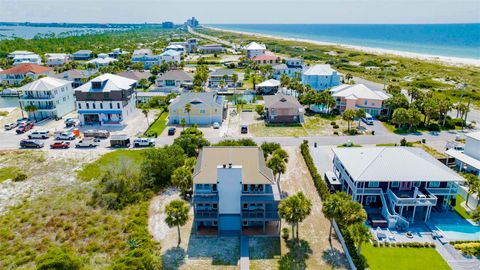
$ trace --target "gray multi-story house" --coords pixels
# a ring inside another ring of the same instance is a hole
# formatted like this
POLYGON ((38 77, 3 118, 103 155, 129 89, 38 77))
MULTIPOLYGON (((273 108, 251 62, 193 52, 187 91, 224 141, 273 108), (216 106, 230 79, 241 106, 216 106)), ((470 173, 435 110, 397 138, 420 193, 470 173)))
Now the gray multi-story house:
POLYGON ((334 148, 333 168, 335 176, 341 181, 342 189, 351 195, 352 199, 361 203, 365 206, 370 220, 374 226, 382 226, 406 228, 412 223, 422 221, 427 222, 431 215, 432 211, 445 211, 453 208, 459 182, 465 181, 462 177, 439 161, 421 149, 413 147, 355 147, 353 148, 334 148))
POLYGON ((282 224, 278 214, 278 204, 280 200, 280 195, 278 183, 274 179, 271 169, 267 168, 262 150, 257 147, 204 147, 200 152, 194 172, 194 191, 193 195, 194 209, 194 231, 199 235, 267 235, 278 236, 282 224))

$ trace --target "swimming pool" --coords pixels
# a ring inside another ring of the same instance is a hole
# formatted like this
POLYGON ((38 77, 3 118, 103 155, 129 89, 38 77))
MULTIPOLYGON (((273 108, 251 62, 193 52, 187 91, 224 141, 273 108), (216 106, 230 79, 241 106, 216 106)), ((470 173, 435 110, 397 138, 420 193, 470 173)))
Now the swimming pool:
POLYGON ((472 224, 465 220, 455 219, 436 219, 431 221, 431 226, 439 230, 444 234, 448 241, 459 240, 480 240, 480 226, 476 226, 472 224))

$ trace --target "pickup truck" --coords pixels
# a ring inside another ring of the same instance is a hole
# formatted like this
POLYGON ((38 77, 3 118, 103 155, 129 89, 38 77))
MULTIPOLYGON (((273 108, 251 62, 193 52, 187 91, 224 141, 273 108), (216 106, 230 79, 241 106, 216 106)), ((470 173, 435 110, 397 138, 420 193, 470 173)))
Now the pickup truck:
POLYGON ((32 129, 34 125, 32 124, 34 123, 26 123, 24 124, 20 124, 16 130, 17 135, 18 134, 21 134, 26 132, 32 129))
POLYGON ((97 146, 99 141, 99 140, 95 138, 87 137, 88 138, 83 138, 83 139, 76 143, 75 147, 79 148, 84 147, 88 147, 92 148, 97 146))
POLYGON ((54 136, 55 139, 58 140, 75 140, 76 137, 75 136, 72 132, 56 132, 54 136))
POLYGON ((150 138, 138 138, 134 140, 134 147, 146 147, 155 146, 155 142, 154 139, 150 138))

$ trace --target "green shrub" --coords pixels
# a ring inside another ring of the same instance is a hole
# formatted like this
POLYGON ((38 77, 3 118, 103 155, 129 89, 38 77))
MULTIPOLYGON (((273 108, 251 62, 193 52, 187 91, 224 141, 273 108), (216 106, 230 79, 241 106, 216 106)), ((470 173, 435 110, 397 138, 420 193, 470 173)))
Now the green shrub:
POLYGON ((324 200, 330 195, 330 192, 326 184, 318 173, 316 166, 315 166, 312 158, 309 151, 308 141, 304 140, 300 147, 301 147, 301 152, 304 159, 306 163, 308 169, 311 175, 318 193, 319 193, 320 197, 324 200))
POLYGON ((282 229, 282 238, 285 240, 283 241, 287 241, 289 238, 289 229, 285 227, 285 228, 282 229))
POLYGON ((339 125, 336 125, 336 124, 332 126, 334 129, 338 129, 339 127, 339 125))
POLYGON ((12 179, 12 181, 17 182, 26 180, 28 178, 28 174, 25 173, 25 172, 18 170, 17 170, 14 175, 12 179))
POLYGON ((336 121, 332 121, 331 123, 330 121, 330 125, 334 126, 337 125, 336 121))
POLYGON ((50 270, 54 269, 59 270, 73 270, 80 269, 81 263, 80 259, 75 255, 68 251, 61 249, 57 247, 50 247, 48 251, 37 259, 37 263, 36 270, 50 270))
POLYGON ((427 128, 430 131, 440 131, 440 126, 436 123, 430 123, 427 128))
POLYGON ((448 129, 455 129, 456 125, 454 120, 453 119, 449 119, 445 121, 445 123, 444 127, 448 129))

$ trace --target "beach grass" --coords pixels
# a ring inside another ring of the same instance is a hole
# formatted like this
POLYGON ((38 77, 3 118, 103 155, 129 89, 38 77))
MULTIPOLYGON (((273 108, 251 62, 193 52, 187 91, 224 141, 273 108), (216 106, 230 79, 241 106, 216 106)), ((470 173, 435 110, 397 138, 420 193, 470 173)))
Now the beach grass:
POLYGON ((361 252, 367 259, 369 265, 369 269, 374 270, 414 270, 418 269, 427 270, 436 270, 451 269, 438 252, 433 248, 400 248, 378 247, 374 247, 369 243, 362 248, 361 252))
POLYGON ((166 127, 167 124, 166 119, 168 116, 169 115, 168 112, 161 112, 159 116, 156 119, 149 127, 145 133, 146 134, 155 133, 158 135, 160 135, 166 127))

